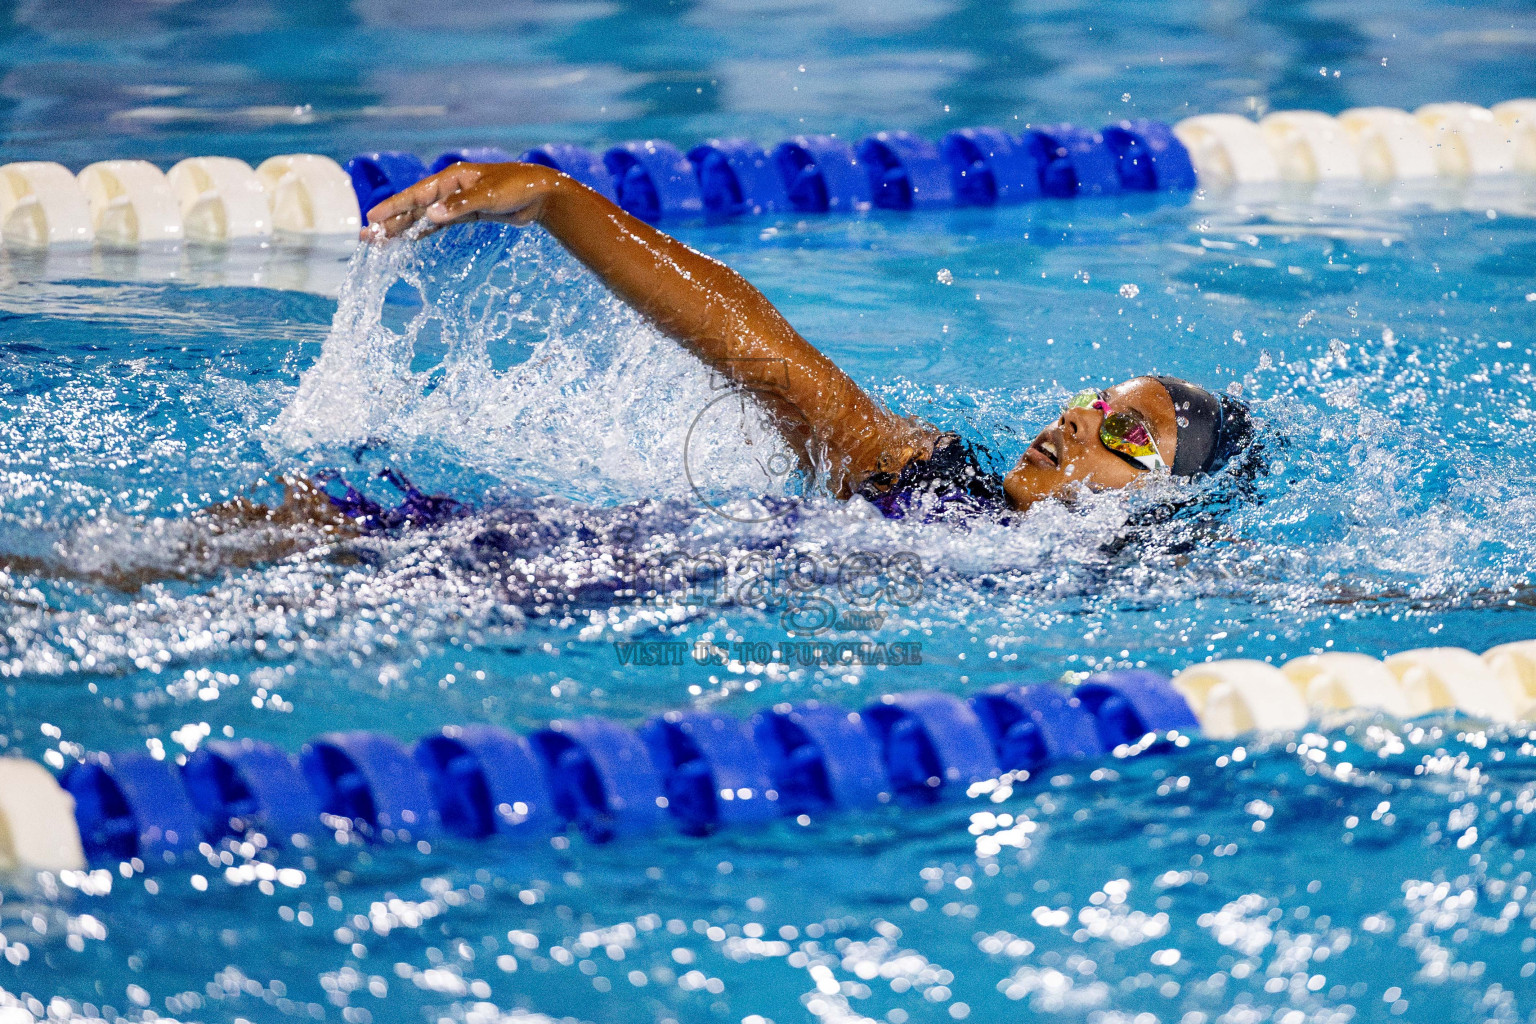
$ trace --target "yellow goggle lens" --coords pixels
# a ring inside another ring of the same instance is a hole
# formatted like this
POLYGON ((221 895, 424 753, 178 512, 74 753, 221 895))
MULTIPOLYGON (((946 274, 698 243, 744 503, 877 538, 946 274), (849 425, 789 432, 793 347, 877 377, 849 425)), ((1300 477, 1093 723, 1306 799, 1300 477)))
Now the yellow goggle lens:
POLYGON ((1102 407, 1106 413, 1100 425, 1099 436, 1101 443, 1108 449, 1135 459, 1148 469, 1164 464, 1152 436, 1149 424, 1141 414, 1132 410, 1110 411, 1102 391, 1086 390, 1074 395, 1066 404, 1065 409, 1102 407))

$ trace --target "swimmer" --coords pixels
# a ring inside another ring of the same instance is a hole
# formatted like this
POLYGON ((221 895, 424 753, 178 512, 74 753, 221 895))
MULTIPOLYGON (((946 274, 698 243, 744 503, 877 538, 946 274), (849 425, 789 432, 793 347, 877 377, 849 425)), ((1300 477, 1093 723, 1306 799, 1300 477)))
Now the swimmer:
MULTIPOLYGON (((1189 479, 1214 472, 1256 446, 1243 405, 1177 378, 1147 375, 1074 396, 1004 476, 985 468, 975 446, 955 434, 888 410, 796 331, 765 296, 733 270, 644 223, 570 177, 540 165, 457 164, 372 208, 363 236, 371 241, 478 220, 541 226, 653 325, 760 402, 805 468, 839 498, 863 497, 889 518, 937 519, 985 515, 1002 521, 1044 499, 1070 500, 1081 492, 1130 488, 1163 475, 1189 479)), ((197 579, 223 568, 243 568, 326 546, 337 561, 349 558, 348 540, 462 517, 471 510, 449 497, 425 494, 388 469, 381 474, 405 497, 397 507, 384 508, 333 472, 279 476, 284 498, 270 506, 245 496, 200 510, 176 527, 163 525, 153 561, 129 566, 74 558, 66 541, 47 555, 0 555, 0 571, 44 572, 132 590, 161 578, 197 579)), ((1176 501, 1159 504, 1152 519, 1179 508, 1176 501)))
POLYGON ((796 331, 764 295, 733 270, 643 222, 568 176, 537 164, 458 164, 417 184, 370 209, 362 237, 376 241, 405 234, 425 218, 427 231, 485 219, 521 226, 537 223, 651 323, 734 384, 756 397, 804 466, 839 498, 864 497, 888 517, 1020 512, 1045 499, 1069 500, 1079 493, 1132 487, 1161 474, 1187 478, 1213 473, 1250 445, 1254 435, 1242 404, 1174 377, 1144 376, 1076 395, 1004 476, 984 469, 975 448, 957 435, 887 409, 796 331))

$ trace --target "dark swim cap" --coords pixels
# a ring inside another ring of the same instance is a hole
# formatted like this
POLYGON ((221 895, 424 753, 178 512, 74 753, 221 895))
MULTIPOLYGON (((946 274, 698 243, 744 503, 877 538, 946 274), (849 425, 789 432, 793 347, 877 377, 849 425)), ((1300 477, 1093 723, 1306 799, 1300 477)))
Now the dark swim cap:
POLYGON ((1253 435, 1246 409, 1242 404, 1224 396, 1219 396, 1179 378, 1154 375, 1155 380, 1164 386, 1173 402, 1178 426, 1175 459, 1170 469, 1174 475, 1187 477, 1216 472, 1251 442, 1253 435))

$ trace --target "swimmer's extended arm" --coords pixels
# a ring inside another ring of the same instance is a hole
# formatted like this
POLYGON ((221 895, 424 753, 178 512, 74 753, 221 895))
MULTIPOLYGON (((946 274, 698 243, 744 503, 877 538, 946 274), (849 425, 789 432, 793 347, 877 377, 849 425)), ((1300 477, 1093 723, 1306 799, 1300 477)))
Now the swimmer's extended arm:
POLYGON ((933 431, 887 411, 795 330, 761 292, 734 271, 634 217, 565 174, 530 164, 458 164, 377 205, 368 214, 371 232, 397 236, 423 217, 439 227, 479 219, 518 224, 539 223, 627 303, 721 374, 758 396, 773 414, 784 437, 810 464, 827 460, 832 490, 846 496, 874 472, 897 472, 911 457, 931 451, 933 431))

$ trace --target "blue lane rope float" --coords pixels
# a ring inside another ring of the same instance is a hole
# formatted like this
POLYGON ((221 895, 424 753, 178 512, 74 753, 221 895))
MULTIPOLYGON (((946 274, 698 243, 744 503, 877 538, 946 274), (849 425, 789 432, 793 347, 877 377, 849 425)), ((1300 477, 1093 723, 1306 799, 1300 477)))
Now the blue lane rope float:
MULTIPOLYGON (((555 722, 525 738, 491 726, 451 727, 419 741, 410 753, 391 737, 369 732, 329 733, 306 744, 297 760, 267 744, 216 742, 191 753, 181 768, 138 751, 83 761, 65 771, 61 784, 71 794, 86 856, 91 863, 172 861, 198 845, 258 831, 277 847, 299 835, 342 830, 376 842, 410 843, 444 831, 464 837, 548 835, 571 825, 596 842, 654 832, 667 819, 684 835, 706 835, 720 828, 757 825, 782 815, 856 810, 895 800, 919 804, 950 798, 1005 771, 1035 770, 1057 761, 1100 754, 1089 713, 1076 698, 1051 686, 989 692, 966 701, 934 691, 890 695, 857 712, 813 702, 764 710, 749 724, 718 712, 684 711, 656 715, 636 730, 599 717, 555 722)), ((1155 733, 1190 718, 1182 706, 1167 721, 1146 722, 1155 733)), ((1137 688, 1146 674, 1128 674, 1124 681, 1107 675, 1105 686, 1137 688)))
POLYGON ((752 140, 739 139, 711 140, 688 151, 687 156, 695 170, 705 210, 712 217, 721 218, 789 212, 790 206, 784 181, 771 157, 752 140))
POLYGON ((1129 671, 1093 677, 1076 688, 1075 695, 1083 709, 1094 720, 1101 746, 1106 750, 1129 744, 1150 733, 1168 730, 1197 732, 1201 726, 1189 704, 1163 675, 1149 671, 1129 671))
POLYGON ((633 215, 648 222, 685 219, 701 215, 705 210, 694 165, 671 143, 655 139, 626 142, 604 152, 603 161, 614 180, 618 204, 633 215))
POLYGON ((497 147, 470 147, 458 149, 447 150, 437 156, 427 168, 429 174, 436 174, 457 163, 499 163, 512 161, 513 157, 504 150, 497 147))
POLYGON ((516 835, 555 830, 557 823, 545 767, 526 738, 488 724, 446 728, 443 732, 423 738, 412 748, 416 762, 427 777, 444 829, 455 834, 478 839, 495 834, 516 835))
POLYGON ((546 166, 566 174, 612 201, 617 201, 617 193, 613 177, 602 159, 581 146, 561 143, 550 143, 526 150, 520 157, 520 161, 546 166))
POLYGON ((204 835, 213 841, 255 829, 279 845, 294 834, 302 834, 320 818, 320 806, 296 761, 275 745, 245 739, 240 741, 210 741, 189 754, 181 776, 191 802, 202 817, 204 835))
POLYGON ((1068 198, 1080 196, 1107 196, 1119 194, 1123 190, 1117 156, 1105 141, 1103 133, 1068 124, 1059 124, 1025 134, 1031 145, 1043 153, 1045 162, 1042 172, 1042 189, 1046 195, 1068 198))
POLYGON ((869 210, 873 204, 869 180, 851 144, 831 135, 800 135, 781 143, 775 148, 772 155, 794 211, 806 213, 849 213, 869 210))
POLYGON ((955 196, 948 169, 941 158, 938 147, 931 142, 906 132, 879 132, 862 140, 857 147, 857 154, 869 177, 874 204, 882 208, 896 210, 932 209, 955 206, 955 196))
POLYGON ((835 810, 857 810, 888 802, 891 797, 889 780, 882 763, 880 747, 858 714, 841 707, 825 705, 813 700, 797 705, 785 703, 755 714, 752 724, 754 737, 778 796, 781 809, 788 816, 835 810))
POLYGON ((420 158, 410 153, 395 151, 383 151, 356 155, 344 167, 352 181, 359 211, 365 214, 372 207, 409 187, 427 176, 429 171, 420 158))
POLYGON ((148 863, 158 860, 173 862, 179 855, 195 848, 202 836, 202 828, 176 767, 143 752, 126 752, 110 757, 102 757, 72 765, 61 779, 61 784, 76 800, 76 817, 85 854, 94 861, 125 861, 137 856, 148 863))
POLYGON ((1106 145, 1115 153, 1122 188, 1126 191, 1191 191, 1198 187, 1197 177, 1188 152, 1168 124, 1148 119, 1122 120, 1107 126, 1102 131, 1106 145))
MULTIPOLYGON (((550 143, 527 150, 517 158, 559 169, 648 222, 795 213, 854 213, 871 209, 926 210, 1132 193, 1176 193, 1238 185, 1356 180, 1378 184, 1438 177, 1450 181, 1513 173, 1536 174, 1536 100, 1519 98, 1485 108, 1463 103, 1431 103, 1412 113, 1394 108, 1357 108, 1332 116, 1314 111, 1277 111, 1258 121, 1232 114, 1199 114, 1172 125, 1149 119, 1121 120, 1096 129, 1068 124, 1027 126, 1019 133, 983 126, 949 132, 937 144, 904 131, 879 132, 854 142, 829 135, 797 135, 767 150, 741 138, 708 140, 683 151, 663 140, 630 141, 597 155, 578 145, 550 143)), ((243 238, 302 239, 354 231, 370 208, 427 176, 459 162, 499 162, 512 157, 496 147, 467 147, 440 152, 428 166, 412 152, 386 151, 357 154, 342 168, 327 157, 307 153, 272 157, 256 169, 224 156, 189 158, 165 173, 146 161, 120 160, 94 163, 76 175, 57 163, 33 161, 0 165, 0 236, 6 245, 29 248, 92 243, 115 247, 186 241, 217 244, 243 238)))
POLYGON ((777 816, 777 793, 769 779, 764 759, 756 748, 753 736, 744 723, 720 713, 697 711, 672 711, 651 719, 639 731, 654 764, 662 775, 667 807, 680 831, 692 835, 704 835, 723 825, 753 824, 777 816))
POLYGON ((305 746, 300 756, 303 774, 317 798, 322 812, 345 825, 358 828, 367 838, 377 837, 387 841, 404 841, 433 836, 439 829, 440 818, 429 784, 415 760, 397 741, 381 734, 357 731, 322 735, 305 746))
POLYGON ((574 827, 595 843, 653 833, 667 822, 684 835, 703 836, 723 828, 752 827, 779 817, 857 810, 895 801, 916 806, 961 797, 1000 777, 1020 779, 1072 762, 1139 753, 1200 734, 1215 739, 1304 728, 1316 713, 1362 708, 1407 718, 1453 709, 1497 725, 1536 721, 1536 640, 1502 645, 1480 656, 1455 647, 1406 651, 1381 661, 1354 653, 1311 654, 1280 665, 1241 659, 1192 665, 1173 677, 1133 669, 1094 675, 1069 688, 1048 684, 993 687, 964 699, 931 690, 886 695, 858 712, 813 701, 764 708, 748 722, 715 711, 691 710, 660 713, 634 729, 599 716, 553 722, 525 737, 488 725, 448 727, 406 748, 389 736, 367 732, 329 733, 306 743, 297 758, 265 742, 216 740, 189 753, 180 766, 142 751, 89 755, 54 777, 27 762, 0 759, 0 777, 14 781, 0 814, 0 865, 28 856, 70 863, 174 862, 202 844, 259 834, 276 848, 325 831, 381 843, 419 843, 445 833, 466 838, 547 836, 574 827), (79 837, 59 842, 18 842, 11 837, 68 820, 79 837))
POLYGON ((531 735, 530 741, 542 759, 548 775, 553 806, 560 820, 578 827, 590 840, 602 842, 622 834, 636 834, 654 831, 661 823, 666 803, 661 776, 639 736, 617 722, 591 717, 567 721, 557 721, 531 735))
POLYGON ((1038 157, 1028 150, 1017 137, 995 128, 967 128, 948 133, 940 143, 941 157, 950 170, 953 193, 959 205, 984 206, 1030 201, 1042 197, 1040 167, 1038 157))
POLYGON ((995 751, 999 765, 1010 771, 1022 770, 1035 772, 1054 762, 1098 757, 1105 754, 1094 715, 1079 697, 1069 697, 1054 686, 1034 685, 1022 687, 999 687, 972 696, 970 703, 995 751))
POLYGON ((967 703, 947 694, 929 691, 889 695, 863 709, 862 716, 880 743, 887 775, 897 796, 913 803, 929 803, 962 791, 974 784, 1000 775, 996 754, 977 715, 967 703))

